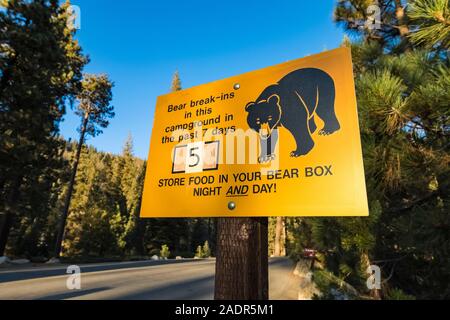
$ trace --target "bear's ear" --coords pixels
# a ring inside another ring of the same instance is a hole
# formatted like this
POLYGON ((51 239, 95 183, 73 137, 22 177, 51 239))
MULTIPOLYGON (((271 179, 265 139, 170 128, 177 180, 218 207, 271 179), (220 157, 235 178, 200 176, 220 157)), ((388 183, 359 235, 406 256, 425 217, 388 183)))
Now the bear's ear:
POLYGON ((250 112, 252 107, 256 104, 253 102, 251 102, 247 104, 245 110, 247 111, 245 112, 250 112))
POLYGON ((278 95, 274 94, 275 95, 270 96, 267 101, 268 101, 269 104, 273 104, 278 105, 280 102, 280 97, 278 95))

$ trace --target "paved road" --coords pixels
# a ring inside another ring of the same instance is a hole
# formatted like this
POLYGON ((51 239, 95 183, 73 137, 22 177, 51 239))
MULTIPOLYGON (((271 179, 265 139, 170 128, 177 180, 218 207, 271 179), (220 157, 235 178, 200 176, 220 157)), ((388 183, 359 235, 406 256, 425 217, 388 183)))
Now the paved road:
MULTIPOLYGON (((124 262, 120 263, 85 265, 81 265, 82 275, 82 290, 70 291, 66 288, 67 275, 66 270, 67 266, 39 267, 25 267, 18 269, 0 269, 0 299, 13 300, 19 299, 34 300, 52 300, 71 299, 82 300, 86 299, 141 300, 162 300, 166 299, 181 300, 208 300, 213 298, 214 288, 214 282, 215 260, 209 260, 124 262)), ((270 299, 297 299, 298 287, 292 273, 294 266, 288 258, 270 259, 270 299)))

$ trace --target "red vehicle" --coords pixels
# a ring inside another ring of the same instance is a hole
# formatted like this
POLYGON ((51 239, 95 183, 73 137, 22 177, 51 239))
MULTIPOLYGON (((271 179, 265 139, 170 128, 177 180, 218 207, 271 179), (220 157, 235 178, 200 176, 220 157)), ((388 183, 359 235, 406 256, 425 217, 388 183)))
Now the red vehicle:
POLYGON ((315 259, 316 257, 317 251, 313 249, 304 249, 303 252, 303 257, 306 259, 315 259))

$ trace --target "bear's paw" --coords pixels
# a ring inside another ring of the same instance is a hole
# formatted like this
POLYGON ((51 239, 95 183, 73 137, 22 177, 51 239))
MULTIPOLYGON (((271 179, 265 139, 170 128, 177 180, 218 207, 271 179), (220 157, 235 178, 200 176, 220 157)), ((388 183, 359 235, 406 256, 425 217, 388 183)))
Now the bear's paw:
POLYGON ((319 135, 324 136, 332 135, 333 134, 338 131, 339 131, 340 127, 339 124, 336 124, 332 126, 331 125, 325 126, 326 127, 319 131, 319 135))
POLYGON ((307 155, 311 150, 312 148, 308 150, 300 150, 292 151, 290 155, 292 158, 296 158, 307 155))
POLYGON ((333 132, 328 131, 324 130, 320 130, 319 133, 319 135, 323 136, 327 136, 332 134, 333 132))
POLYGON ((276 155, 275 154, 272 154, 268 155, 264 155, 259 157, 258 160, 259 163, 265 163, 273 161, 276 159, 276 155))

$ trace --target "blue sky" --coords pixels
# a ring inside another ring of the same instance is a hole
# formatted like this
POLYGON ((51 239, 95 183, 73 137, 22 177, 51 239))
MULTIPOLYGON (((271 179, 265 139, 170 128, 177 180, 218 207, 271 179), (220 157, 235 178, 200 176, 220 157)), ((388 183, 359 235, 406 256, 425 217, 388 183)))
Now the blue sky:
MULTIPOLYGON (((72 0, 72 4, 80 6, 81 12, 81 28, 76 35, 85 53, 89 54, 91 62, 84 71, 91 73, 107 73, 115 83, 113 104, 117 115, 102 135, 87 141, 101 150, 120 154, 124 142, 129 134, 133 135, 135 155, 147 159, 154 109, 157 96, 168 93, 173 73, 178 69, 185 88, 225 78, 338 47, 343 37, 343 32, 331 21, 335 0, 313 1, 309 0, 253 1, 205 1, 201 0, 181 1, 167 1, 134 0, 131 6, 122 1, 109 0, 72 0)), ((79 121, 69 109, 60 130, 64 137, 76 139, 79 121)))

